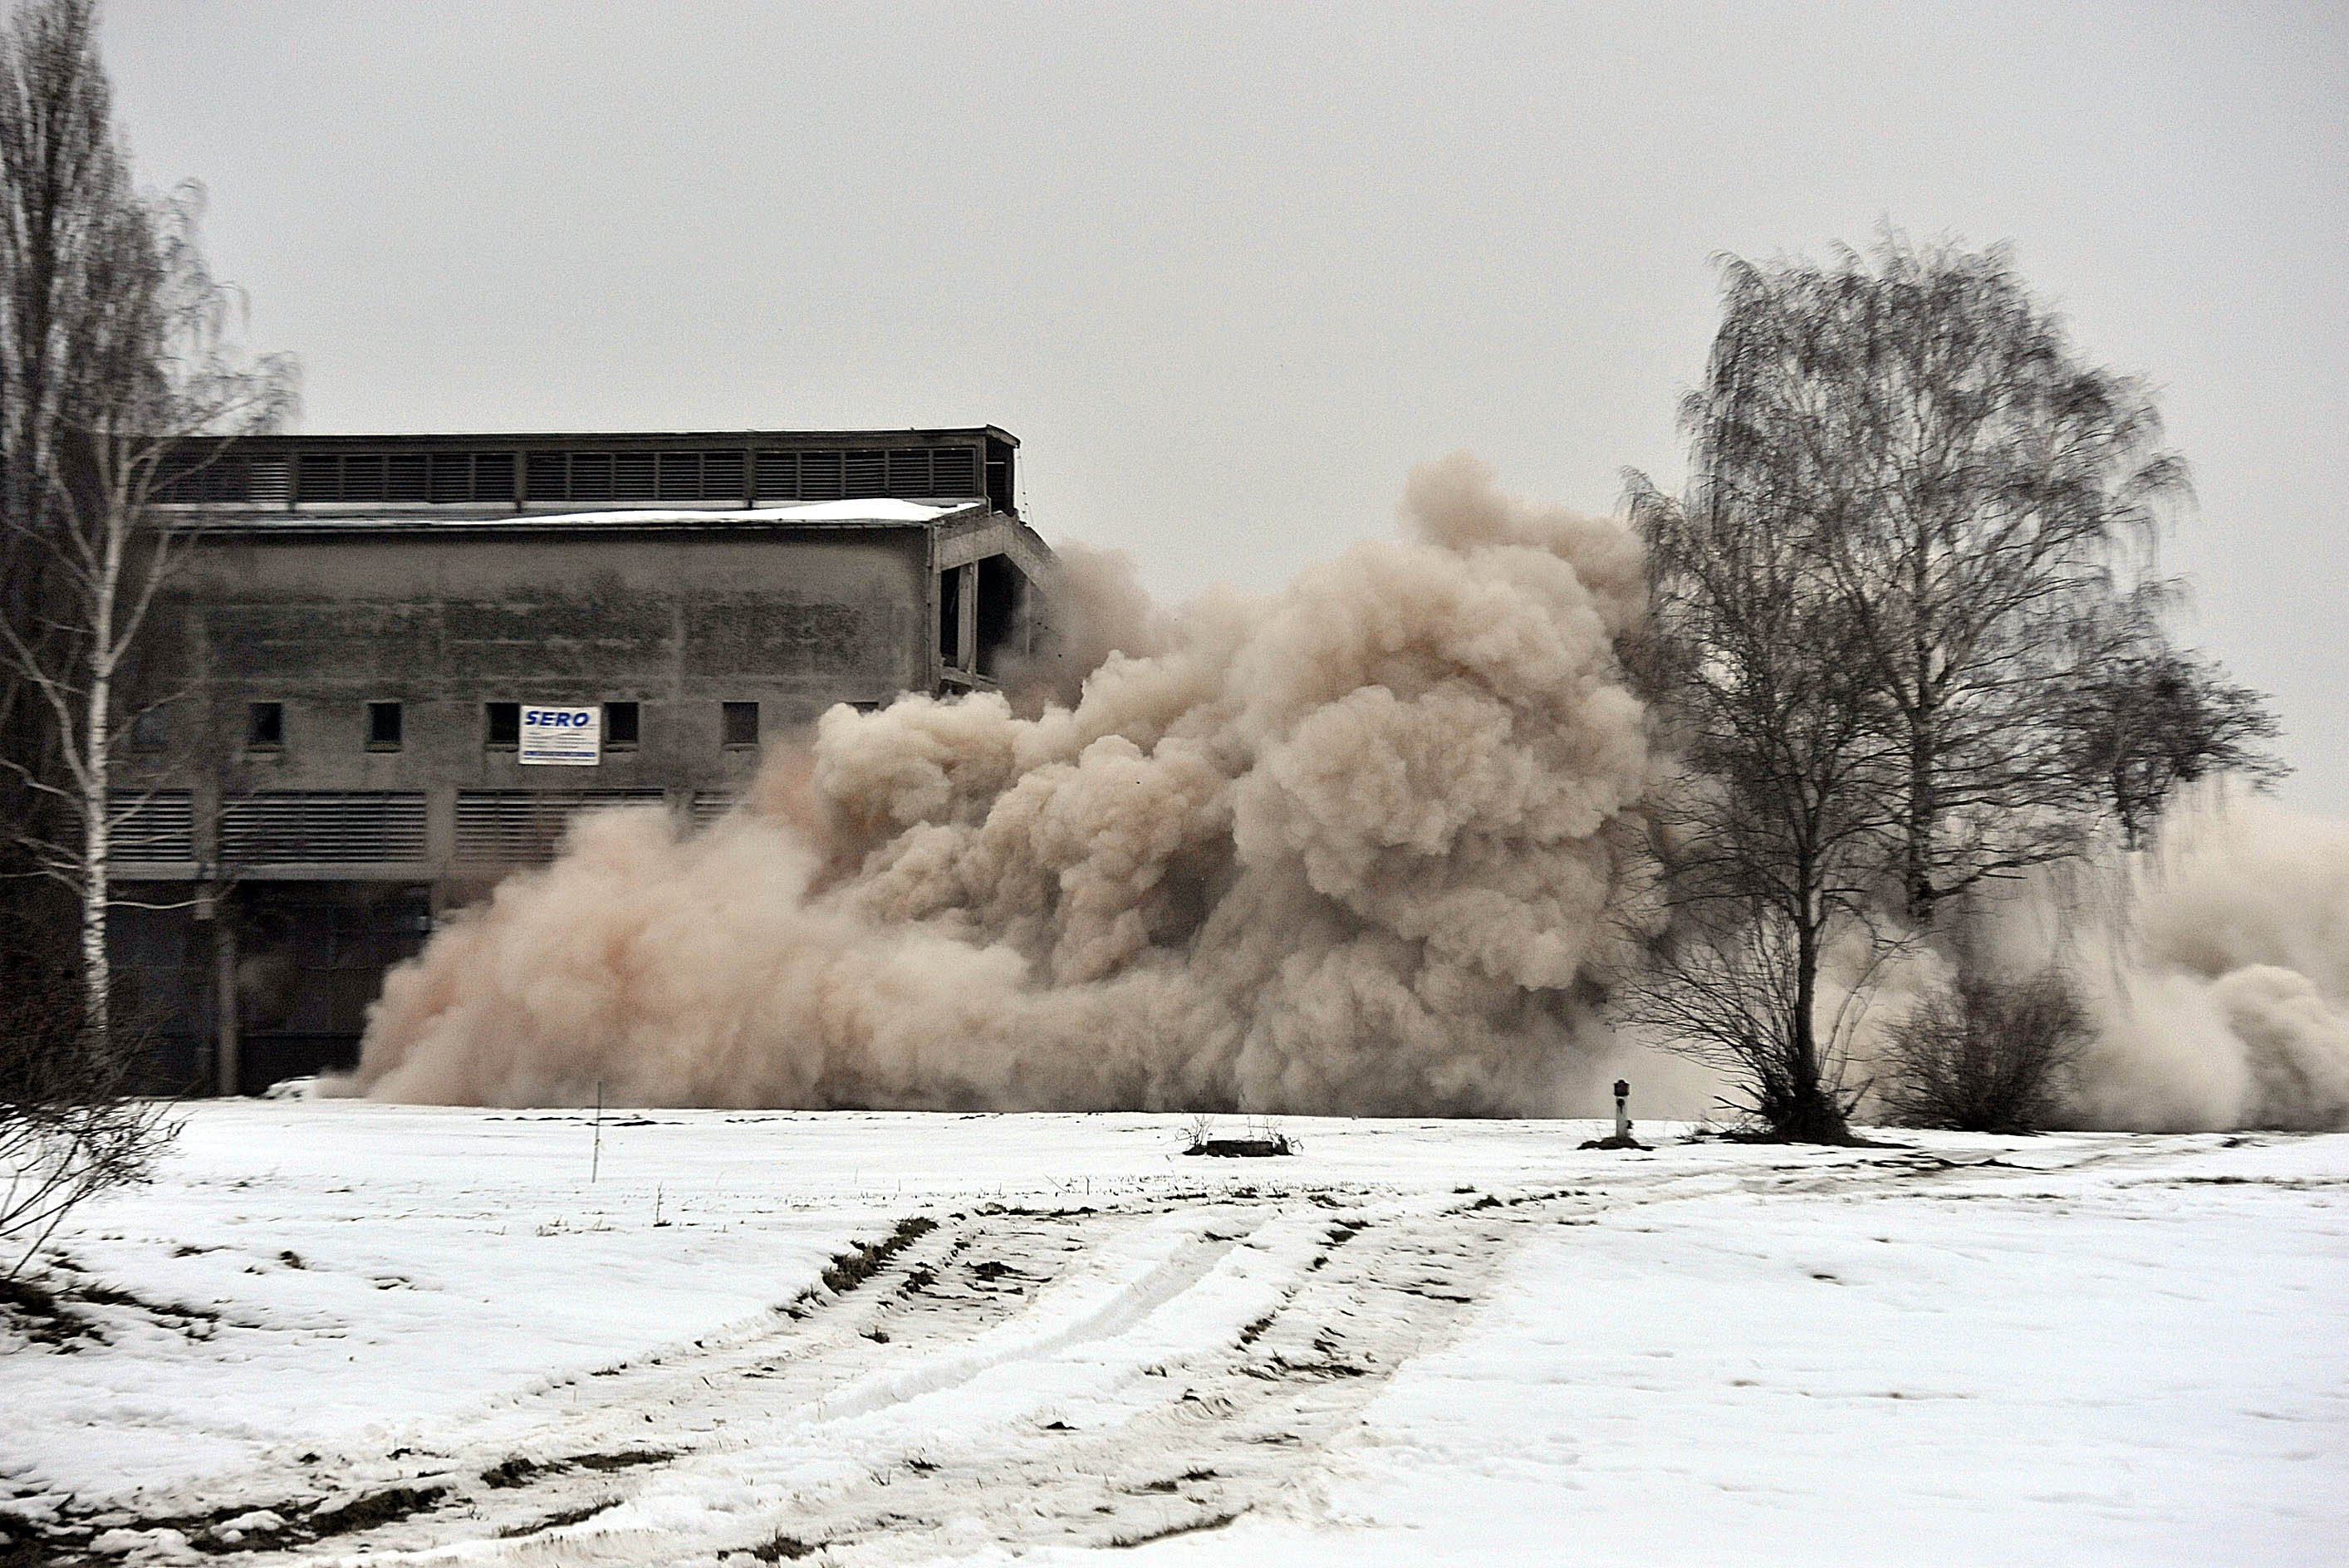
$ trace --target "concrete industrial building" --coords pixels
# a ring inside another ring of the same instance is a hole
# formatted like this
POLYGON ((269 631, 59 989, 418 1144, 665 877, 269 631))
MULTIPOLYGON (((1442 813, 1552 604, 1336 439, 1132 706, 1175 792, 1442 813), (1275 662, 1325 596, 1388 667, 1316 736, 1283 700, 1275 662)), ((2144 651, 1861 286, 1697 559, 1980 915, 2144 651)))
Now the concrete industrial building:
POLYGON ((985 426, 948 430, 658 435, 270 438, 188 455, 166 498, 204 520, 149 641, 145 697, 171 696, 136 725, 114 873, 126 903, 113 920, 116 962, 159 1034, 161 1082, 243 1088, 350 1061, 385 969, 418 948, 436 918, 479 897, 515 868, 549 858, 572 814, 606 803, 657 801, 696 820, 721 813, 748 779, 761 741, 807 724, 833 703, 882 704, 902 692, 982 689, 1034 634, 1032 593, 1050 552, 1016 508, 1015 438, 985 426), (543 710, 577 709, 597 735, 583 765, 533 765, 523 732, 543 710))

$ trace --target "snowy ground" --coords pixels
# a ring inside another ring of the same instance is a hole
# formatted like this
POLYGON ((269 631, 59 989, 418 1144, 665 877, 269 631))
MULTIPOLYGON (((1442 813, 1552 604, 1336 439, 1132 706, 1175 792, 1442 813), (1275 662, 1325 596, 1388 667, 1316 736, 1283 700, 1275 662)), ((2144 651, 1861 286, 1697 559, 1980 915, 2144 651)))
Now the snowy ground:
POLYGON ((2331 1563, 2349 1560, 2349 1137, 1899 1137, 1905 1148, 1825 1152, 1691 1143, 1633 1155, 1578 1151, 1588 1124, 1285 1121, 1304 1152, 1276 1161, 1182 1159, 1179 1118, 614 1113, 595 1138, 586 1118, 309 1101, 199 1106, 162 1182, 92 1211, 63 1244, 73 1270, 130 1298, 82 1307, 98 1334, 58 1346, 11 1336, 0 1362, 0 1481, 58 1543, 118 1559, 521 1563, 2331 1563))

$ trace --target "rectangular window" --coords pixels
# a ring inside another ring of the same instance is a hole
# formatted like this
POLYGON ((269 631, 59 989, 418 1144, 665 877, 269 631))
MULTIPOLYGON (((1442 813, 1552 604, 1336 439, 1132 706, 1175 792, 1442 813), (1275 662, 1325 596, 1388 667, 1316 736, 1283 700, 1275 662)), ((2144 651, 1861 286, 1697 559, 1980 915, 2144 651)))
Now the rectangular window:
POLYGON ((376 701, 367 703, 367 749, 374 751, 395 751, 401 748, 403 742, 403 707, 399 701, 376 701))
POLYGON ((835 451, 804 451, 799 455, 797 479, 799 499, 809 500, 842 499, 843 495, 843 452, 835 451))
POLYGON ((754 747, 759 743, 760 725, 760 707, 756 701, 745 702, 726 702, 722 704, 722 744, 728 748, 754 747))
POLYGON ((603 744, 607 749, 636 748, 639 737, 639 704, 633 701, 605 703, 603 707, 603 744))
POLYGON ((518 749, 520 739, 520 704, 513 702, 492 702, 484 705, 485 727, 484 738, 486 747, 492 749, 518 749))
POLYGON ((245 744, 248 750, 280 750, 284 745, 284 723, 283 704, 278 702, 254 702, 248 704, 248 721, 245 744))

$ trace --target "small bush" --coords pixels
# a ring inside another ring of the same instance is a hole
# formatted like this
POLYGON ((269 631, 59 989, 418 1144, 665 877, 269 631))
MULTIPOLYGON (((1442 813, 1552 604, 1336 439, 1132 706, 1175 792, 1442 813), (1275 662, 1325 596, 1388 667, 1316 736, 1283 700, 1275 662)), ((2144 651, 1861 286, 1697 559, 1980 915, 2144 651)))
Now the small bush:
POLYGON ((2034 1131, 2047 1124, 2089 1036, 2086 1018, 2071 986, 2057 971, 2048 970, 2017 982, 1969 974, 1928 999, 1892 1033, 1877 1092, 1892 1119, 1908 1126, 2009 1133, 2034 1131))
POLYGON ((1296 1140, 1262 1120, 1251 1125, 1247 1137, 1229 1139, 1215 1137, 1212 1118, 1203 1115, 1195 1119, 1185 1131, 1185 1155, 1232 1158, 1279 1157, 1296 1154, 1301 1147, 1296 1140))
POLYGON ((66 954, 24 939, 14 926, 0 931, 0 1280, 16 1280, 34 1265, 42 1247, 77 1205, 100 1192, 148 1180, 155 1161, 175 1138, 179 1124, 168 1103, 138 1096, 150 1039, 130 1022, 103 1032, 89 1026, 82 1001, 80 975, 66 954))

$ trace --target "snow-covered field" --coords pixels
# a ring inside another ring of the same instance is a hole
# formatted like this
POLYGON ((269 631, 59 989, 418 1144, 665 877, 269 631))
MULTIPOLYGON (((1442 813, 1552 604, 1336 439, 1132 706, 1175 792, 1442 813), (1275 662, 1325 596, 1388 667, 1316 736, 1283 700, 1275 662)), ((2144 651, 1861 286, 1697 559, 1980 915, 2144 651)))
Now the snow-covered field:
POLYGON ((1625 1155, 1578 1150, 1590 1124, 1286 1121, 1299 1157, 1233 1161, 1181 1158, 1182 1118, 626 1112, 588 1117, 296 1101, 200 1105, 160 1183, 92 1209, 62 1243, 74 1271, 126 1296, 81 1307, 98 1333, 57 1346, 12 1336, 0 1363, 0 1468, 17 1511, 116 1561, 219 1561, 227 1553, 390 1563, 2334 1563, 2349 1560, 2349 1137, 1897 1136, 1901 1148, 1827 1151, 1692 1143, 1625 1155))

